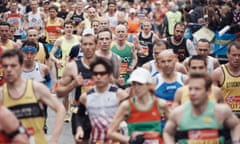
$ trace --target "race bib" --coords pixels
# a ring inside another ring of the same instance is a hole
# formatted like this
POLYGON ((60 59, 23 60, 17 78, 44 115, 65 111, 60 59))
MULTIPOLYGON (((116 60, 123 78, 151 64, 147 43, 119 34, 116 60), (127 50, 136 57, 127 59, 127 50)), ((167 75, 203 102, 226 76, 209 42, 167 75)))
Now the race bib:
POLYGON ((143 54, 144 56, 148 56, 149 54, 149 50, 147 46, 142 46, 143 50, 143 54))
POLYGON ((84 93, 91 89, 94 85, 94 81, 91 79, 85 79, 84 78, 83 83, 81 87, 81 93, 84 93))
POLYGON ((219 144, 219 135, 218 130, 191 130, 193 131, 188 131, 188 144, 219 144))
POLYGON ((35 138, 34 137, 35 133, 34 128, 30 127, 26 129, 28 130, 27 131, 30 137, 29 136, 29 140, 30 144, 35 144, 35 138))
POLYGON ((128 70, 128 63, 123 63, 122 61, 120 68, 120 74, 127 74, 128 70))
POLYGON ((230 106, 232 110, 235 114, 240 115, 240 96, 227 96, 225 100, 226 103, 230 106))

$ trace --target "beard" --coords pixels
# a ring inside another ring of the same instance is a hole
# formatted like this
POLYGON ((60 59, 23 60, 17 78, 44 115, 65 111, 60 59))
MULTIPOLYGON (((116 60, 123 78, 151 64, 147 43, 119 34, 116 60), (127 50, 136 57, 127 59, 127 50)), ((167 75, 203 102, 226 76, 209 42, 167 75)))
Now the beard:
POLYGON ((174 40, 177 42, 180 42, 182 39, 182 37, 180 36, 174 36, 174 40))

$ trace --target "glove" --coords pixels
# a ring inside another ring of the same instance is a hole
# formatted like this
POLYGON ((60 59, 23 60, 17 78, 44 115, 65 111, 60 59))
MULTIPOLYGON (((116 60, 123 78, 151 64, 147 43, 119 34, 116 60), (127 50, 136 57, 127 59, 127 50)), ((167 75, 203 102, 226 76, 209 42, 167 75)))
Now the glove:
POLYGON ((132 144, 143 144, 145 140, 144 137, 144 135, 142 134, 138 135, 134 136, 136 137, 130 137, 129 142, 127 143, 132 144))

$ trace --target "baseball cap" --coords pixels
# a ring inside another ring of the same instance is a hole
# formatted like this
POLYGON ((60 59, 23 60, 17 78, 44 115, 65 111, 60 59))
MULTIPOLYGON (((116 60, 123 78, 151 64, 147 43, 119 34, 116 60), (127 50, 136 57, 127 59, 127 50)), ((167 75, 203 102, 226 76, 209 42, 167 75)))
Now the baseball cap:
POLYGON ((143 84, 147 83, 151 81, 151 76, 149 71, 143 68, 139 67, 138 68, 134 70, 131 74, 129 79, 128 80, 129 83, 135 82, 139 82, 139 83, 143 84))

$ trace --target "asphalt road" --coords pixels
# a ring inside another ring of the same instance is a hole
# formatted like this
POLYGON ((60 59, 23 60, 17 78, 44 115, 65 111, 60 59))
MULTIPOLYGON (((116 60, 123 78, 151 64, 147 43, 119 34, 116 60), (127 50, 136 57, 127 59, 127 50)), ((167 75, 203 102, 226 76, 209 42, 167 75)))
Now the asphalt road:
MULTIPOLYGON (((71 123, 64 123, 64 126, 60 137, 58 141, 58 144, 74 144, 74 142, 71 129, 71 123)), ((52 134, 53 129, 55 126, 55 114, 49 107, 48 109, 48 117, 47 122, 48 130, 48 134, 45 136, 49 139, 51 136, 51 132, 52 134)))

